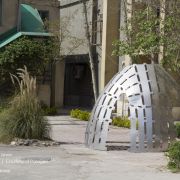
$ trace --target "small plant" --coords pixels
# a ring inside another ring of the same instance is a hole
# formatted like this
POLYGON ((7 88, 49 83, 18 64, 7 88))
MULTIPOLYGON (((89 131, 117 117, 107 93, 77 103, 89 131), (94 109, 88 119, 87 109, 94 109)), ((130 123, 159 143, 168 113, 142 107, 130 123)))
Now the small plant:
POLYGON ((55 107, 48 107, 44 109, 45 115, 52 116, 57 115, 57 108, 55 107))
POLYGON ((8 99, 4 100, 0 99, 0 114, 2 112, 7 108, 9 100, 8 99))
POLYGON ((72 109, 70 113, 70 116, 73 118, 77 118, 79 115, 81 111, 82 110, 76 109, 72 109))
POLYGON ((90 113, 86 111, 84 111, 77 109, 73 109, 72 111, 71 109, 70 115, 72 118, 76 118, 84 121, 88 121, 90 118, 90 113))
POLYGON ((4 107, 0 106, 0 114, 4 109, 4 107))
POLYGON ((177 137, 180 138, 180 123, 178 123, 180 122, 176 123, 175 127, 176 126, 177 137))
POLYGON ((178 141, 176 141, 171 144, 170 145, 168 149, 167 154, 166 154, 169 158, 168 168, 172 170, 173 172, 177 172, 180 171, 180 142, 178 141))
POLYGON ((44 115, 48 116, 52 116, 57 115, 57 108, 55 107, 48 107, 47 105, 43 104, 41 106, 44 112, 44 115))
POLYGON ((130 124, 131 124, 129 119, 127 118, 129 117, 117 117, 112 120, 112 125, 119 127, 130 128, 130 124))
POLYGON ((16 85, 16 81, 18 83, 19 91, 20 92, 16 95, 14 97, 11 101, 9 107, 4 110, 0 113, 0 140, 4 142, 4 137, 9 137, 5 139, 9 140, 14 138, 31 139, 45 139, 49 138, 50 126, 47 120, 42 116, 44 115, 36 95, 36 79, 30 76, 26 68, 26 67, 23 69, 18 69, 18 73, 16 74, 19 76, 11 75, 11 76, 13 84, 16 85))

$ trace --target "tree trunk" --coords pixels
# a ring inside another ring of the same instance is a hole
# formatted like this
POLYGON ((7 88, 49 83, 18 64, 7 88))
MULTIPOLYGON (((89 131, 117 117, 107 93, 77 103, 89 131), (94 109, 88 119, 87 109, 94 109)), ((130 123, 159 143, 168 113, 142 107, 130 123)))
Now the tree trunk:
MULTIPOLYGON (((167 0, 161 0, 160 3, 161 3, 160 6, 160 16, 161 20, 159 30, 160 28, 160 35, 164 36, 164 27, 165 15, 166 1, 167 0)), ((160 48, 160 51, 158 55, 158 63, 161 64, 163 60, 164 56, 164 46, 162 45, 158 48, 160 48)))
POLYGON ((86 38, 88 47, 89 59, 90 66, 92 78, 92 82, 93 86, 94 98, 96 102, 98 95, 98 91, 96 79, 96 74, 94 61, 93 56, 93 48, 91 42, 90 30, 88 22, 88 17, 86 1, 84 0, 82 0, 83 8, 83 12, 84 14, 85 24, 86 38))

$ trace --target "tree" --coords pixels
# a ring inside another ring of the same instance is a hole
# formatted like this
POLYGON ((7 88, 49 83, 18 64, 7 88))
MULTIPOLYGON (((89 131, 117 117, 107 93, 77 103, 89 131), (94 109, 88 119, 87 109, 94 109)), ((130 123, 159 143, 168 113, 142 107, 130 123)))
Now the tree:
POLYGON ((141 9, 133 9, 132 16, 131 20, 126 18, 126 26, 121 29, 126 35, 126 40, 118 40, 114 42, 114 50, 113 54, 120 56, 127 55, 131 57, 133 63, 140 63, 141 61, 142 55, 148 57, 151 61, 151 63, 157 63, 158 59, 156 58, 159 53, 163 53, 162 60, 158 61, 170 72, 178 74, 180 71, 180 49, 179 51, 180 45, 180 18, 179 20, 180 12, 180 0, 172 0, 168 1, 162 0, 156 1, 158 0, 144 1, 141 5, 141 9), (163 52, 161 52, 161 47, 163 47, 163 52), (133 28, 128 28, 130 26, 133 28))
POLYGON ((88 48, 89 60, 89 61, 91 72, 92 79, 93 89, 95 102, 97 100, 98 96, 98 89, 96 79, 97 79, 96 76, 95 65, 95 61, 93 57, 93 47, 91 41, 91 36, 88 20, 87 3, 86 5, 87 1, 88 0, 83 0, 82 2, 83 6, 83 10, 85 22, 85 26, 86 38, 88 48))
POLYGON ((93 50, 94 46, 92 45, 91 38, 91 34, 92 34, 90 26, 88 19, 88 8, 92 8, 93 8, 93 5, 89 4, 91 6, 89 7, 87 6, 88 1, 86 0, 81 0, 82 4, 84 20, 85 27, 84 25, 85 33, 85 38, 81 39, 71 34, 72 32, 68 29, 71 29, 71 22, 78 13, 79 9, 72 14, 74 15, 70 15, 65 17, 61 17, 60 22, 60 26, 57 22, 55 23, 50 23, 51 28, 50 31, 57 37, 58 43, 55 42, 54 44, 57 44, 59 49, 59 53, 60 55, 58 59, 56 57, 56 59, 55 63, 60 60, 65 60, 65 59, 68 55, 72 55, 76 49, 77 49, 82 45, 87 45, 88 49, 89 61, 90 70, 91 70, 92 81, 94 96, 95 102, 99 94, 98 93, 97 80, 95 67, 95 63, 93 50), (68 47, 67 45, 68 43, 68 47))
MULTIPOLYGON (((128 55, 132 58, 132 62, 134 63, 138 63, 142 55, 148 56, 154 54, 159 52, 160 40, 160 38, 158 30, 157 30, 160 20, 157 16, 156 9, 149 7, 149 4, 144 4, 143 8, 141 5, 141 11, 139 8, 133 9, 132 16, 129 20, 126 16, 126 22, 127 22, 125 27, 122 27, 121 31, 125 31, 124 32, 127 38, 124 40, 118 40, 114 42, 115 49, 113 53, 120 56, 127 55, 128 55)), ((152 62, 155 60, 150 56, 150 57, 152 62)))

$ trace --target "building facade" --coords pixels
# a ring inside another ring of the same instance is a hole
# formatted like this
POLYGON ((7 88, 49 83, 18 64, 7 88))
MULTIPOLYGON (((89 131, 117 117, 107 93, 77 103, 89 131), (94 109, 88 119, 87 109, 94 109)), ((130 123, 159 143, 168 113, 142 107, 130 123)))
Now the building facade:
MULTIPOLYGON (((22 36, 30 36, 33 38, 46 38, 50 36, 50 32, 49 34, 46 28, 45 30, 44 22, 42 21, 48 21, 53 22, 55 21, 59 23, 59 1, 57 0, 0 0, 0 48, 2 48, 9 44, 17 39, 22 36)), ((42 83, 38 83, 38 95, 39 97, 45 104, 50 105, 51 97, 51 80, 46 81, 48 82, 42 83)))
POLYGON ((94 98, 92 82, 91 73, 89 63, 89 49, 87 40, 86 35, 86 28, 85 13, 87 13, 88 19, 88 24, 90 29, 91 37, 91 42, 93 45, 92 49, 96 73, 96 82, 98 85, 99 71, 99 60, 101 57, 102 28, 102 9, 101 4, 97 1, 92 0, 86 1, 87 8, 87 12, 84 12, 83 3, 77 0, 60 0, 60 22, 61 26, 65 26, 64 29, 66 35, 64 39, 62 39, 62 47, 61 55, 64 56, 63 63, 64 61, 64 92, 63 97, 65 106, 90 107, 94 104, 94 98))
POLYGON ((86 34, 86 28, 85 13, 87 13, 89 29, 90 29, 90 38, 96 74, 96 81, 99 93, 103 90, 105 86, 115 74, 125 66, 131 64, 131 60, 129 56, 120 57, 112 56, 113 46, 113 42, 118 39, 124 39, 126 38, 120 28, 125 25, 126 17, 131 18, 132 14, 132 9, 141 2, 137 0, 128 0, 125 5, 123 0, 85 0, 87 7, 87 12, 84 12, 83 3, 79 0, 4 0, 0 0, 0 35, 18 25, 18 14, 19 4, 23 3, 28 4, 37 9, 42 19, 45 20, 60 22, 60 39, 61 37, 60 54, 61 58, 56 61, 54 68, 53 88, 50 93, 50 86, 45 84, 39 89, 41 98, 46 97, 47 104, 50 104, 50 99, 52 99, 52 104, 58 107, 70 106, 71 107, 91 107, 94 103, 94 99, 91 74, 89 63, 89 49, 86 34))
POLYGON ((91 38, 91 43, 93 51, 93 57, 95 66, 96 74, 96 81, 98 88, 99 93, 101 92, 105 85, 113 76, 118 70, 118 58, 112 56, 112 42, 118 38, 119 38, 119 4, 117 8, 117 5, 119 1, 115 0, 112 2, 108 2, 108 6, 105 1, 101 0, 87 0, 86 3, 87 8, 87 12, 84 12, 83 4, 82 1, 76 0, 60 0, 60 23, 63 23, 63 19, 67 21, 68 34, 71 38, 67 37, 63 42, 65 49, 62 53, 66 56, 64 63, 65 78, 64 85, 64 99, 65 105, 70 106, 92 106, 94 102, 92 82, 91 74, 89 66, 89 49, 86 36, 86 28, 85 13, 87 13, 88 18, 88 22, 91 38), (76 80, 71 77, 67 77, 74 73, 72 71, 82 72, 82 79, 76 80), (80 42, 74 49, 71 37, 74 37, 80 42), (111 30, 108 29, 106 24, 111 18, 111 30), (104 13, 103 11, 105 10, 109 13, 109 9, 111 10, 110 14, 104 13), (112 11, 113 8, 116 8, 116 11, 112 11), (73 51, 67 52, 70 48, 73 51), (115 12, 117 16, 114 16, 115 12), (69 87, 72 85, 73 83, 73 87, 69 87), (69 81, 71 78, 72 82, 69 81), (108 9, 106 9, 106 4, 108 9))
MULTIPOLYGON (((96 74, 96 81, 99 93, 103 90, 105 86, 114 75, 125 65, 130 64, 130 59, 127 57, 123 57, 119 58, 112 55, 113 48, 112 43, 117 39, 124 38, 119 30, 124 22, 124 10, 123 1, 115 0, 86 0, 87 12, 84 12, 83 4, 82 1, 76 0, 4 0, 0 0, 0 35, 19 25, 19 5, 23 3, 30 5, 38 10, 42 20, 46 20, 60 22, 60 36, 61 40, 60 53, 61 59, 57 60, 54 67, 53 80, 53 89, 50 89, 50 84, 44 84, 39 87, 39 93, 40 99, 44 99, 45 103, 50 105, 50 98, 54 106, 59 107, 70 106, 83 107, 92 107, 94 100, 91 73, 89 65, 89 49, 86 36, 86 28, 85 13, 87 13, 91 38, 91 42, 96 74)), ((128 0, 130 4, 131 0, 128 0)))

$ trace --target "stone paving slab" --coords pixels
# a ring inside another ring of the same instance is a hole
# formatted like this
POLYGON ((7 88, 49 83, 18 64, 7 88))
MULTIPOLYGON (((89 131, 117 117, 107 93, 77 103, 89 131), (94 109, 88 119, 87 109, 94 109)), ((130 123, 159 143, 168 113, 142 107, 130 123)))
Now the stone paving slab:
MULTIPOLYGON (((48 119, 52 125, 52 135, 53 139, 63 142, 61 146, 55 147, 17 147, 4 145, 0 145, 0 180, 122 180, 120 179, 129 180, 180 180, 180 174, 173 174, 166 169, 167 160, 163 153, 130 153, 127 151, 95 151, 91 149, 87 149, 84 145, 84 134, 87 122, 75 121, 67 116, 61 116, 48 119), (74 123, 78 123, 75 126, 74 123)), ((109 139, 110 141, 114 140, 115 141, 128 140, 128 130, 121 128, 111 128, 109 139)))

